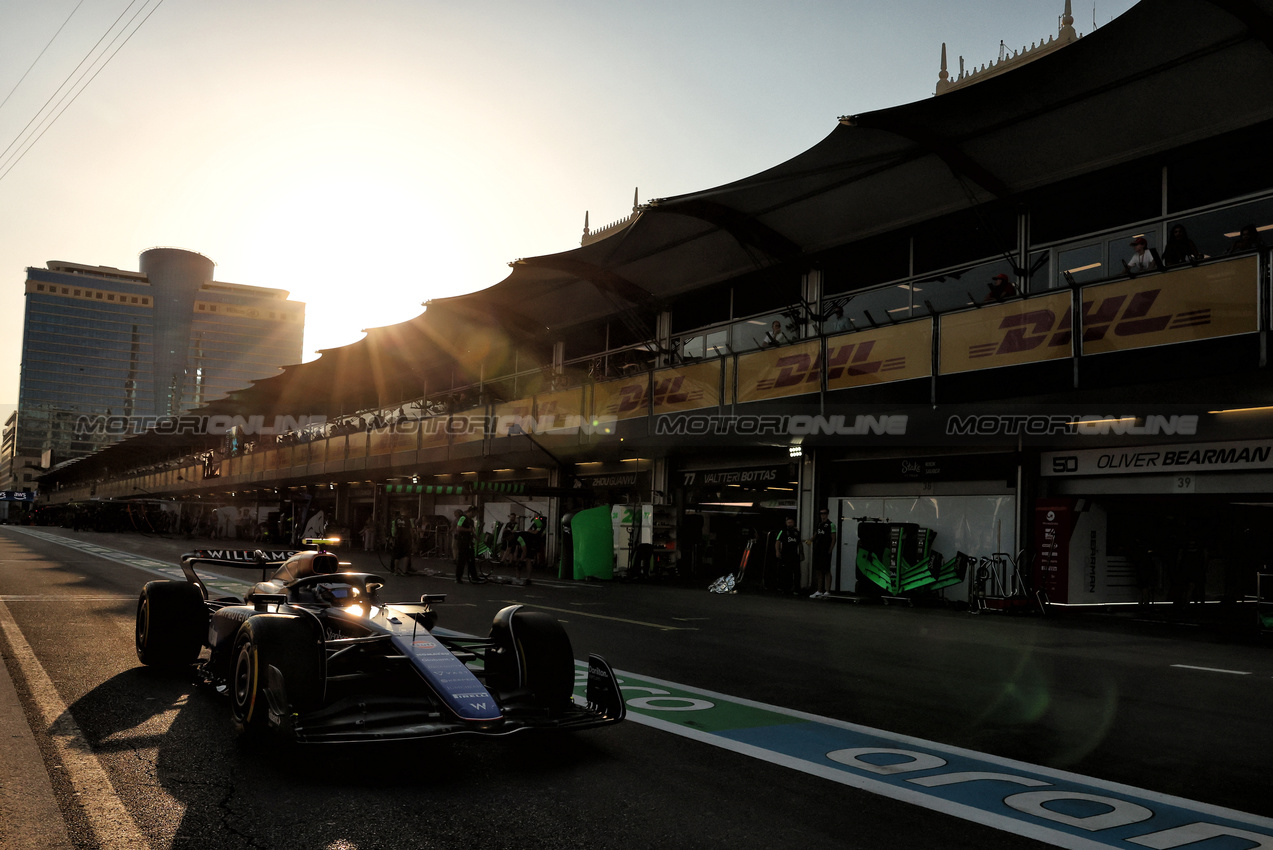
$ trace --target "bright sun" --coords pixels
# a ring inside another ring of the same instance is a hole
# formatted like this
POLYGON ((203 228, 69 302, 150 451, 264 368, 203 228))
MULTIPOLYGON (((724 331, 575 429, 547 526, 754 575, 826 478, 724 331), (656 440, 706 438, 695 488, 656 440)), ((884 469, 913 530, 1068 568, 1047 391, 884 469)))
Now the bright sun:
POLYGON ((189 178, 191 188, 202 197, 209 231, 219 231, 220 239, 210 248, 220 280, 289 290, 292 299, 307 302, 304 359, 313 359, 315 350, 348 344, 360 338, 363 329, 402 322, 420 314, 422 302, 491 284, 496 280, 473 282, 472 247, 464 244, 454 220, 464 214, 465 199, 451 168, 439 167, 454 161, 420 148, 412 133, 391 134, 301 109, 287 115, 275 114, 250 136, 220 150, 189 178))
POLYGON ((359 330, 405 321, 420 313, 423 301, 454 292, 459 251, 445 219, 437 215, 430 201, 404 189, 402 180, 370 169, 362 174, 347 173, 317 181, 295 174, 271 188, 268 199, 245 213, 242 224, 248 235, 243 266, 252 270, 253 282, 289 289, 292 298, 307 302, 306 359, 316 348, 347 344, 359 338, 359 330))

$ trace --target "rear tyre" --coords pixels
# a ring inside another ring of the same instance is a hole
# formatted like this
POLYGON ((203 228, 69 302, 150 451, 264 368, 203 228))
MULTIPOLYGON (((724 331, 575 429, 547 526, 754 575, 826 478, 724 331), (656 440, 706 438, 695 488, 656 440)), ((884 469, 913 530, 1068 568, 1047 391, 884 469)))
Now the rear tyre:
POLYGON ((573 651, 568 637, 558 621, 547 614, 525 610, 520 606, 509 606, 497 614, 490 634, 496 645, 495 663, 491 672, 492 684, 499 690, 529 689, 536 705, 553 710, 571 706, 575 681, 575 669, 573 651))
POLYGON ((166 668, 175 668, 191 664, 197 659, 208 631, 209 614, 199 587, 190 583, 174 581, 151 581, 144 586, 139 597, 136 619, 135 644, 138 658, 145 665, 166 668))
POLYGON ((323 697, 325 681, 322 640, 313 626, 298 616, 285 614, 259 614, 249 618, 238 630, 230 658, 229 685, 233 723, 240 734, 251 735, 258 734, 270 728, 270 667, 277 669, 282 676, 282 692, 273 692, 278 712, 277 725, 290 728, 292 717, 319 707, 323 697))

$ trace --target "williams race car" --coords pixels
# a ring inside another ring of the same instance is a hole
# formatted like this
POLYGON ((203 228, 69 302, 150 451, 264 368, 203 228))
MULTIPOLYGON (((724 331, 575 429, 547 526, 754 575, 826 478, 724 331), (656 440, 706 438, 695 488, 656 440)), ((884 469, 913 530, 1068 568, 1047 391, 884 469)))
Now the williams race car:
POLYGON ((578 730, 620 722, 626 714, 616 676, 602 657, 589 656, 585 705, 574 702, 575 663, 570 641, 557 620, 514 604, 496 613, 489 638, 467 638, 434 632, 437 616, 432 606, 446 596, 425 594, 418 602, 382 602, 383 579, 375 574, 350 571, 318 540, 316 550, 270 552, 231 550, 191 552, 181 558, 186 581, 151 581, 141 590, 136 617, 136 651, 143 664, 166 668, 191 667, 202 682, 230 697, 233 724, 242 733, 273 731, 300 742, 394 741, 461 734, 500 736, 531 729, 578 730), (209 598, 207 587, 194 570, 200 564, 260 566, 262 579, 243 597, 209 598))

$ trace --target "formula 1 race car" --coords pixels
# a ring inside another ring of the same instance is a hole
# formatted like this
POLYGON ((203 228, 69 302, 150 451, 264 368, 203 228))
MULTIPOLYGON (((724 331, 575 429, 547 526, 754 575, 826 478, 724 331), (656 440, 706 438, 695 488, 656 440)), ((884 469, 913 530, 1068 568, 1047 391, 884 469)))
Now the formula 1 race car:
POLYGON ((299 742, 391 741, 463 734, 499 736, 530 729, 578 730, 616 723, 625 718, 625 706, 615 675, 603 657, 589 656, 585 705, 574 702, 576 668, 570 641, 557 620, 515 604, 497 612, 488 639, 435 634, 436 613, 431 606, 446 596, 425 594, 419 602, 395 603, 381 601, 382 577, 350 570, 324 547, 331 541, 308 541, 316 550, 271 552, 230 550, 192 552, 181 558, 186 581, 151 581, 141 590, 136 617, 136 651, 143 665, 192 668, 202 682, 230 696, 233 723, 241 733, 272 731, 299 742), (262 579, 243 597, 208 598, 207 587, 194 570, 197 564, 260 566, 262 579))

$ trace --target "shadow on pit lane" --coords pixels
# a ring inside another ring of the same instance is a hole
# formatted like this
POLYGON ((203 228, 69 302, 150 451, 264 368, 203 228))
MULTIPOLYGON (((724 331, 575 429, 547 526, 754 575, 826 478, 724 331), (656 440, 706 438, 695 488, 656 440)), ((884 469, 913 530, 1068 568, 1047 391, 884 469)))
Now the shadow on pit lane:
POLYGON ((241 741, 232 727, 228 699, 185 678, 138 666, 106 681, 74 703, 70 712, 110 773, 120 797, 151 835, 176 827, 161 846, 182 846, 196 836, 202 849, 248 846, 327 848, 396 847, 393 837, 415 832, 437 835, 440 827, 488 847, 505 846, 525 817, 541 817, 561 801, 547 790, 564 786, 588 787, 586 777, 612 771, 618 759, 607 746, 608 728, 573 734, 521 734, 495 740, 460 738, 393 744, 292 745, 241 741))

